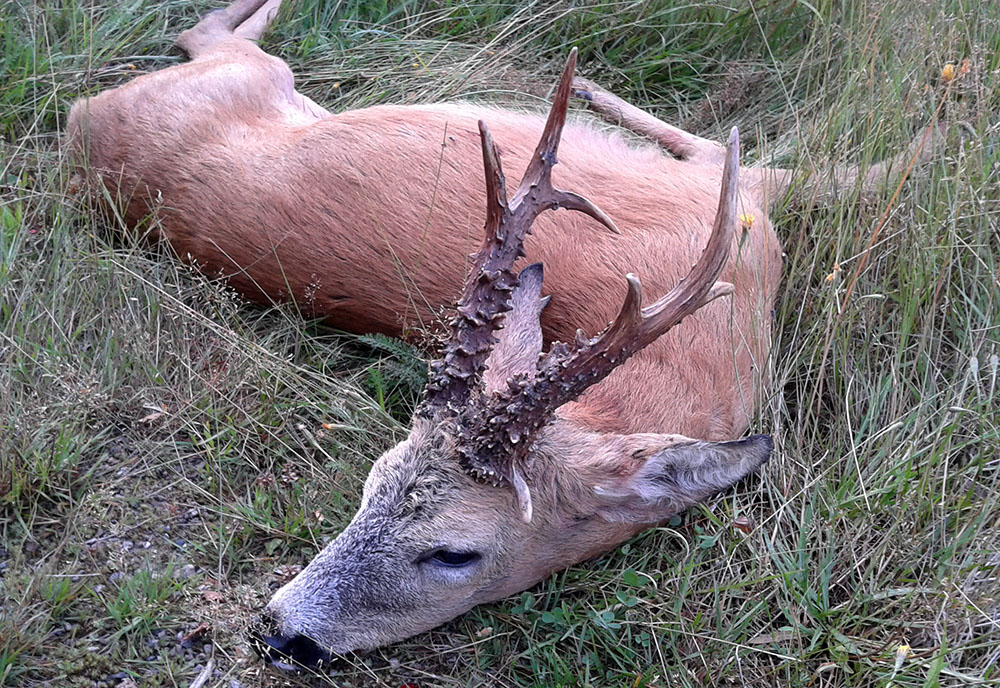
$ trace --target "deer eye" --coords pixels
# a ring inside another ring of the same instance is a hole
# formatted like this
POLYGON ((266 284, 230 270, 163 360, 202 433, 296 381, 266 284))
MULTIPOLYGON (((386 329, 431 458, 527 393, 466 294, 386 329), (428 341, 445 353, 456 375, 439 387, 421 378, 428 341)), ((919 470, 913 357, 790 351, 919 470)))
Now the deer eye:
POLYGON ((458 568, 470 565, 481 559, 481 555, 477 552, 459 551, 454 551, 443 549, 437 549, 422 557, 422 561, 428 561, 434 564, 447 567, 458 568))

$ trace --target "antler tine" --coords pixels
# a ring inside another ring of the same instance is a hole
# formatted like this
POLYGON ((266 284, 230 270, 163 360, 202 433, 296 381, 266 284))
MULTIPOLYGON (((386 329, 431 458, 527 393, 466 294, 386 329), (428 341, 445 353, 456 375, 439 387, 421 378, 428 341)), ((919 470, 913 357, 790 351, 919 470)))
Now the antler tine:
POLYGON ((719 204, 710 237, 699 259, 686 278, 666 295, 646 308, 641 307, 642 298, 640 278, 632 274, 626 276, 628 290, 619 314, 603 333, 573 351, 551 351, 552 361, 543 360, 539 367, 541 372, 552 364, 564 369, 559 378, 565 378, 550 403, 561 405, 605 377, 628 358, 660 337, 685 318, 716 298, 733 293, 733 284, 716 281, 728 257, 734 231, 738 190, 739 152, 738 130, 733 127, 727 146, 719 204))
POLYGON ((604 378, 631 356, 660 337, 683 319, 714 299, 733 292, 733 285, 716 281, 728 257, 734 231, 738 188, 739 134, 734 127, 729 139, 722 179, 720 201, 709 240, 701 256, 686 278, 665 296, 648 307, 642 308, 641 282, 634 274, 626 275, 627 292, 619 314, 603 333, 589 340, 578 340, 574 347, 557 342, 540 360, 534 380, 510 380, 507 390, 497 392, 485 411, 471 409, 466 412, 465 425, 480 435, 487 435, 476 448, 465 452, 470 462, 475 455, 474 470, 493 479, 504 478, 512 482, 516 479, 518 461, 522 460, 535 435, 559 406, 575 398, 604 378), (488 427, 493 433, 483 433, 488 427))
MULTIPOLYGON (((541 180, 551 177, 551 168, 557 163, 556 156, 565 122, 578 51, 574 46, 571 51, 563 70, 543 132, 523 177, 523 180, 541 180)), ((529 188, 522 183, 515 200, 529 188)))
POLYGON ((613 222, 591 202, 579 195, 553 188, 551 184, 551 169, 557 163, 556 154, 566 116, 576 58, 575 48, 570 54, 540 141, 512 201, 508 205, 504 178, 498 151, 484 122, 479 121, 487 192, 486 236, 464 288, 452 326, 452 335, 440 358, 431 363, 424 402, 418 412, 424 417, 430 417, 438 410, 446 408, 456 415, 479 384, 490 352, 495 342, 494 332, 500 327, 505 313, 510 310, 510 298, 518 280, 512 268, 518 258, 524 256, 523 243, 535 218, 545 210, 559 207, 584 212, 617 232, 613 222))
POLYGON ((486 180, 487 202, 487 214, 485 226, 487 230, 487 244, 493 234, 500 231, 503 225, 504 215, 508 211, 505 180, 502 170, 498 149, 487 127, 483 121, 479 121, 478 126, 480 132, 486 180))
POLYGON ((534 204, 538 205, 535 216, 545 209, 560 208, 580 211, 592 217, 616 234, 621 234, 614 222, 602 211, 587 199, 575 193, 554 188, 551 183, 552 169, 557 162, 557 152, 565 122, 572 86, 578 51, 574 46, 571 51, 561 76, 541 138, 533 154, 518 190, 511 205, 518 206, 529 193, 535 195, 534 204))
POLYGON ((628 292, 620 313, 605 332, 592 342, 591 347, 607 352, 620 348, 626 358, 654 341, 686 317, 715 299, 733 293, 733 284, 716 281, 728 257, 734 231, 738 188, 739 148, 738 130, 734 127, 731 132, 727 146, 719 204, 710 237, 701 256, 686 278, 666 295, 646 308, 641 308, 641 285, 638 277, 632 274, 627 275, 628 292))

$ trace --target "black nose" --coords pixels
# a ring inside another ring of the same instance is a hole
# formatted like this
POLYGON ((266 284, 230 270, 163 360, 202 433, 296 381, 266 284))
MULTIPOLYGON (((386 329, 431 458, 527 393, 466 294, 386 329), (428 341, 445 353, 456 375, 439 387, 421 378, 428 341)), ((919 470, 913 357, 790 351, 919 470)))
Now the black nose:
POLYGON ((260 621, 251 633, 251 644, 264 661, 282 670, 297 670, 303 668, 314 668, 322 664, 330 664, 331 655, 310 638, 301 634, 287 636, 278 631, 275 624, 266 617, 261 617, 260 621))

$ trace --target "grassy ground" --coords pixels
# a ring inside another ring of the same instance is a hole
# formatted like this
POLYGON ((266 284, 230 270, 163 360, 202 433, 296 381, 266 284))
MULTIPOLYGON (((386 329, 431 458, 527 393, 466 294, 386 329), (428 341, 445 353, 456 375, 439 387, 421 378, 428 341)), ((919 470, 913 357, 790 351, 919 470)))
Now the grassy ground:
POLYGON ((804 173, 840 162, 867 164, 902 148, 941 103, 948 121, 965 120, 977 134, 896 188, 863 205, 851 194, 788 207, 774 217, 788 254, 773 359, 774 392, 764 402, 756 429, 774 433, 778 449, 762 478, 516 598, 474 610, 443 628, 356 660, 338 675, 290 677, 265 672, 241 641, 248 614, 348 521, 371 459, 401 436, 424 372, 418 353, 393 340, 339 336, 286 310, 261 311, 132 239, 67 192, 68 169, 58 135, 72 100, 178 61, 170 41, 208 8, 190 0, 23 4, 0 0, 0 623, 0 686, 189 686, 209 660, 216 668, 208 686, 319 685, 390 686, 680 686, 721 685, 876 686, 1000 685, 1000 186, 996 112, 1000 111, 1000 8, 970 0, 768 1, 697 7, 677 1, 476 3, 471 0, 302 0, 286 10, 265 46, 291 63, 305 92, 334 111, 384 102, 420 102, 456 97, 538 103, 570 45, 580 46, 582 73, 667 119, 714 138, 734 123, 744 132, 747 157, 797 165, 804 173), (970 70, 946 84, 941 66, 965 60, 970 70), (730 525, 741 515, 758 524, 748 535, 730 525), (899 666, 901 643, 913 649, 899 666))

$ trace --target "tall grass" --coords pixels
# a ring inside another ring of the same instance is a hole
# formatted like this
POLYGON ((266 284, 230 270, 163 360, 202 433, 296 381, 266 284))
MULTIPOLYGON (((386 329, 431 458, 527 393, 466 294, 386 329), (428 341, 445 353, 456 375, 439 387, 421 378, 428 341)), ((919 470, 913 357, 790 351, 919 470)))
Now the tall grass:
POLYGON ((776 437, 777 453, 761 478, 632 541, 597 561, 568 570, 514 599, 474 610, 444 627, 363 658, 333 676, 275 677, 246 655, 241 636, 250 610, 347 521, 372 458, 399 437, 420 382, 418 354, 398 342, 338 335, 287 310, 248 307, 217 283, 180 266, 164 250, 147 247, 74 194, 58 137, 71 101, 179 60, 170 42, 209 7, 189 0, 113 3, 0 4, 0 530, 0 686, 93 685, 125 671, 145 685, 188 686, 212 653, 219 671, 208 685, 308 685, 689 686, 712 685, 867 686, 1000 685, 1000 386, 1000 185, 996 114, 1000 109, 1000 8, 988 2, 765 2, 699 5, 677 2, 528 2, 304 0, 286 8, 264 46, 290 62, 305 93, 332 109, 462 98, 534 107, 541 103, 569 46, 580 47, 582 73, 664 118, 712 138, 738 123, 748 144, 747 159, 794 166, 802 172, 799 199, 773 217, 787 252, 771 367, 773 383, 756 424, 776 437), (810 201, 809 176, 837 164, 868 165, 903 148, 941 103, 946 122, 966 121, 975 134, 960 141, 954 126, 948 150, 928 167, 862 204, 855 189, 810 201), (194 650, 171 650, 202 621, 209 624, 194 650), (946 85, 940 69, 969 58, 969 71, 946 85), (749 535, 730 526, 738 516, 758 525, 749 535))

